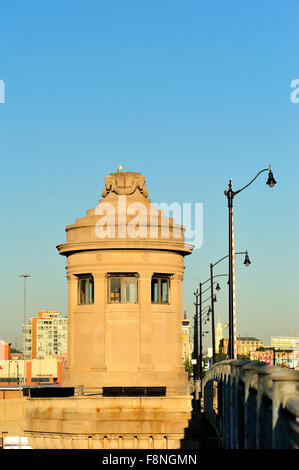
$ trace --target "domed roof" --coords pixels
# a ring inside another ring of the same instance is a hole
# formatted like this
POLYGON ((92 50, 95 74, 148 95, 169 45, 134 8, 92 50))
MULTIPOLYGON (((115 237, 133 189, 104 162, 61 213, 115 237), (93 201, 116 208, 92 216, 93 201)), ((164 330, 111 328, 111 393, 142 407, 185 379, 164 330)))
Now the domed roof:
POLYGON ((67 255, 78 251, 112 249, 135 249, 176 251, 184 255, 192 253, 193 245, 184 243, 184 226, 175 223, 174 219, 165 215, 163 210, 155 208, 148 196, 148 192, 145 186, 145 177, 140 173, 120 170, 105 177, 105 186, 102 192, 102 198, 95 209, 88 210, 86 216, 77 219, 75 224, 66 226, 67 242, 57 246, 60 254, 67 255))

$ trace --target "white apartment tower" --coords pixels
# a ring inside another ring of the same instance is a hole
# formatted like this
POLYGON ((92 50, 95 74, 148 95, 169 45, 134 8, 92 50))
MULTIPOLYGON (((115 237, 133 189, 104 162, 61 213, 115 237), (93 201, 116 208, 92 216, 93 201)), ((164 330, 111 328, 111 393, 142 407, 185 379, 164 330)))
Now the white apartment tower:
POLYGON ((23 339, 25 339, 25 355, 26 359, 43 358, 58 355, 67 352, 68 330, 67 318, 61 316, 60 312, 52 311, 39 311, 38 316, 30 319, 28 324, 23 326, 23 339))

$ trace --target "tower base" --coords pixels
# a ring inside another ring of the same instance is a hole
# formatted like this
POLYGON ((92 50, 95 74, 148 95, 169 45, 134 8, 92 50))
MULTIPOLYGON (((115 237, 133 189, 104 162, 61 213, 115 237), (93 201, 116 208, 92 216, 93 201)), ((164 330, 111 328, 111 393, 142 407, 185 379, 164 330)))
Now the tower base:
POLYGON ((184 429, 188 427, 188 422, 191 418, 192 405, 191 405, 192 395, 180 395, 178 396, 150 397, 108 397, 98 396, 94 397, 82 396, 63 398, 28 398, 24 426, 24 430, 29 439, 29 445, 35 449, 179 449, 184 436, 184 429))

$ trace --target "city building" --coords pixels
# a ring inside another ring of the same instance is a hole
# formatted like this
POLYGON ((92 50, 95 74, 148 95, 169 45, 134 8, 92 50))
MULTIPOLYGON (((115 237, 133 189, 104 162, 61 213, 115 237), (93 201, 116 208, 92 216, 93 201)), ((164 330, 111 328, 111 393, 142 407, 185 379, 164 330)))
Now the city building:
POLYGON ((60 254, 66 257, 66 272, 68 287, 68 357, 62 386, 81 389, 101 387, 104 393, 91 396, 87 394, 54 400, 35 399, 27 402, 25 426, 31 448, 37 448, 178 449, 191 416, 192 404, 188 376, 182 361, 182 284, 185 269, 184 257, 192 253, 193 246, 187 243, 184 238, 185 228, 152 204, 145 186, 145 178, 141 174, 119 170, 106 177, 102 198, 96 208, 88 210, 87 214, 66 227, 66 242, 57 246, 60 254), (57 428, 57 415, 61 417, 57 428))
POLYGON ((292 369, 299 369, 299 350, 283 350, 265 346, 262 351, 254 351, 250 353, 250 360, 256 361, 263 362, 270 366, 277 365, 287 368, 292 369))
POLYGON ((263 346, 263 345, 262 341, 254 337, 250 337, 244 336, 246 337, 240 337, 240 335, 237 339, 237 354, 242 355, 249 355, 251 351, 255 351, 258 349, 263 346))
POLYGON ((44 358, 48 356, 54 356, 65 353, 67 352, 68 332, 68 322, 67 318, 61 316, 60 312, 52 311, 39 311, 38 316, 30 319, 28 324, 23 326, 23 336, 25 347, 25 359, 44 358))
POLYGON ((219 343, 219 353, 228 355, 228 343, 229 339, 227 338, 222 338, 219 343))
MULTIPOLYGON (((57 357, 53 356, 42 359, 38 359, 26 360, 26 385, 34 385, 52 383, 62 383, 63 374, 64 358, 62 357, 57 357)), ((0 360, 0 385, 19 385, 20 382, 23 383, 24 375, 24 360, 12 360, 0 360)))
MULTIPOLYGON (((262 341, 256 338, 252 337, 246 337, 248 336, 243 337, 239 336, 238 338, 237 336, 237 354, 240 355, 244 355, 249 356, 250 352, 255 351, 261 347, 263 347, 263 345, 262 341)), ((227 354, 228 352, 228 338, 221 338, 220 343, 219 352, 223 354, 227 354)))
POLYGON ((23 359, 23 354, 21 353, 11 353, 11 359, 19 360, 23 359))
POLYGON ((220 343, 223 338, 223 334, 222 325, 220 319, 220 317, 218 317, 218 319, 216 327, 215 347, 215 352, 218 353, 220 352, 220 343))
POLYGON ((0 361, 5 360, 9 360, 11 357, 11 343, 8 343, 4 341, 0 340, 0 361))
POLYGON ((271 347, 273 347, 276 349, 290 350, 299 351, 299 337, 295 337, 277 336, 271 336, 271 347))
POLYGON ((187 317, 186 311, 184 308, 184 317, 182 321, 182 357, 183 361, 190 360, 192 355, 193 349, 193 345, 190 341, 190 321, 187 317))

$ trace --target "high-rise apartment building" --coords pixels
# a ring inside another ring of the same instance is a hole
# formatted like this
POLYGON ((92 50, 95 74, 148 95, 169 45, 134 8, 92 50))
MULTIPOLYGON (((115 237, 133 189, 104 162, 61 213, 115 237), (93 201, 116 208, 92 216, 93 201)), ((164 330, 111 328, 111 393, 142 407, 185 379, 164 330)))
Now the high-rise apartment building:
POLYGON ((60 312, 52 311, 39 311, 38 316, 30 319, 28 324, 23 326, 23 338, 25 346, 25 358, 27 359, 42 358, 62 354, 67 352, 68 330, 67 318, 61 316, 60 312))

